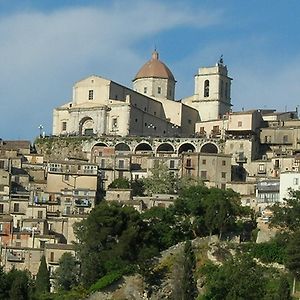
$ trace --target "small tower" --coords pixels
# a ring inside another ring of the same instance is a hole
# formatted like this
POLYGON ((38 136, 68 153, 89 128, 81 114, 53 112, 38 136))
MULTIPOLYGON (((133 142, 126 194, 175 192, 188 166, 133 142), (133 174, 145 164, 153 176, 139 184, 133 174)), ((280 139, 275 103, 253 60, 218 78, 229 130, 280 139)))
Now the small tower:
POLYGON ((228 73, 226 65, 223 64, 223 60, 222 55, 220 59, 215 66, 211 67, 203 67, 199 68, 198 72, 195 76, 195 90, 194 107, 199 111, 200 115, 201 121, 204 121, 218 119, 225 114, 230 111, 231 107, 231 96, 230 98, 231 82, 232 78, 228 77, 228 73))
POLYGON ((141 69, 138 72, 133 80, 133 89, 138 92, 154 98, 174 100, 175 96, 175 85, 176 81, 171 71, 163 62, 159 60, 159 53, 155 50, 152 54, 151 59, 143 65, 141 69))

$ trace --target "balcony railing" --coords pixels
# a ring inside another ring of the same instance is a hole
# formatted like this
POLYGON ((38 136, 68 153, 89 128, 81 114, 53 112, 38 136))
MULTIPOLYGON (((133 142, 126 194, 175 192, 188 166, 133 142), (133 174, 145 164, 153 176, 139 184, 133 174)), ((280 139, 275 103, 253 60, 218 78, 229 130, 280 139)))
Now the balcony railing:
POLYGON ((22 253, 10 252, 8 252, 7 255, 7 261, 16 262, 23 262, 25 259, 22 253))
POLYGON ((90 200, 84 199, 76 199, 75 201, 75 205, 78 207, 91 207, 91 203, 90 200))
POLYGON ((247 157, 244 156, 244 155, 240 155, 235 158, 237 164, 238 163, 246 163, 247 161, 247 157))

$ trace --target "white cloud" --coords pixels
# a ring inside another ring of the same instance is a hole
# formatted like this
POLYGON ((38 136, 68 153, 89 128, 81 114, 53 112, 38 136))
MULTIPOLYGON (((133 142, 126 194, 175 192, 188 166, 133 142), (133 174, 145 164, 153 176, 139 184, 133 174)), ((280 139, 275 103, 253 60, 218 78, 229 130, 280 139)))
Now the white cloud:
POLYGON ((159 3, 152 1, 122 1, 105 8, 95 7, 85 7, 67 8, 46 13, 37 11, 20 12, 0 17, 0 55, 2 63, 0 70, 0 93, 2 117, 0 121, 0 137, 9 138, 31 138, 38 133, 37 127, 40 123, 44 123, 47 131, 51 132, 52 112, 53 108, 65 102, 70 96, 73 82, 83 77, 93 73, 119 81, 128 83, 137 70, 144 61, 133 49, 138 42, 161 32, 181 26, 204 27, 218 22, 220 12, 212 13, 202 10, 191 10, 183 6, 159 3))

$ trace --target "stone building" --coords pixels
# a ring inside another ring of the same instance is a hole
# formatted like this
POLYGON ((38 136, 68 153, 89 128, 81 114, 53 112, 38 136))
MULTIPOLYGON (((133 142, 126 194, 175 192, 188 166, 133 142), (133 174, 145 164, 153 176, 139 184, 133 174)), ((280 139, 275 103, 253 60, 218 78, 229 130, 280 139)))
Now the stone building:
POLYGON ((94 75, 79 81, 74 85, 72 100, 53 110, 53 135, 95 135, 100 136, 104 135, 119 136, 182 136, 186 137, 194 135, 196 123, 200 121, 214 120, 219 119, 230 111, 231 105, 230 91, 231 81, 226 67, 221 60, 214 67, 200 68, 198 73, 195 77, 195 88, 194 95, 175 102, 175 87, 176 81, 171 71, 159 58, 158 52, 154 51, 151 58, 138 72, 133 80, 133 88, 128 88, 110 80, 94 75))

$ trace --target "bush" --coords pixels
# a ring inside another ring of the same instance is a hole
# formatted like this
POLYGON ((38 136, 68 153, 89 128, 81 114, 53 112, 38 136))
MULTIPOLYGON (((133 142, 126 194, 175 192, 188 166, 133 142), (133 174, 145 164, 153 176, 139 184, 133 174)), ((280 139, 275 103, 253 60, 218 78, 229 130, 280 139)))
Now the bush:
POLYGON ((99 291, 107 287, 118 280, 123 276, 123 272, 121 271, 115 271, 107 274, 101 278, 95 283, 90 287, 89 292, 94 292, 99 291))
POLYGON ((273 241, 257 244, 251 244, 250 249, 250 255, 253 257, 260 259, 262 262, 267 263, 278 263, 282 264, 284 261, 285 255, 285 251, 283 246, 276 242, 276 240, 271 240, 273 241))

